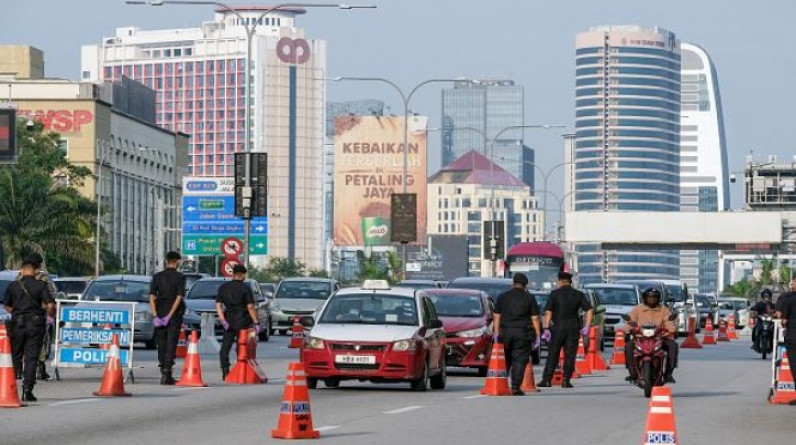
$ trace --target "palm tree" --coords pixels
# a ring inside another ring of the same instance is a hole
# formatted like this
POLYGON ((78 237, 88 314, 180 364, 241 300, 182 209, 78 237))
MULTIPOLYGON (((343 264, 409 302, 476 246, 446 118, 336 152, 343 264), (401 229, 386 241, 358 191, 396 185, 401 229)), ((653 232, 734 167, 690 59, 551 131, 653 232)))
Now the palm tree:
POLYGON ((57 145, 60 136, 55 133, 43 133, 40 123, 31 131, 20 124, 17 128, 20 153, 18 165, 0 166, 0 234, 5 255, 5 267, 18 268, 24 255, 35 252, 54 261, 49 261, 51 271, 56 271, 57 263, 68 265, 69 269, 88 274, 93 270, 94 252, 93 239, 95 203, 81 195, 74 186, 80 185, 89 173, 88 169, 71 165, 57 145), (69 185, 63 184, 62 177, 68 178, 69 185))

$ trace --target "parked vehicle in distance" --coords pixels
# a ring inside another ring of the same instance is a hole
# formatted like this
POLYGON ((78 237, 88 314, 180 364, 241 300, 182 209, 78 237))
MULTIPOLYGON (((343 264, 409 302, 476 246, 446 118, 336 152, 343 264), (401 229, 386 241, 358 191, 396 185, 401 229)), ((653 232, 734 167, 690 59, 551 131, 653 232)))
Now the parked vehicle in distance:
POLYGON ((438 317, 442 321, 446 336, 446 366, 476 368, 479 376, 486 377, 493 339, 491 325, 493 317, 492 310, 492 304, 487 294, 481 291, 458 289, 427 289, 426 292, 434 305, 438 317))
POLYGON ((596 294, 605 309, 603 333, 606 338, 614 338, 617 328, 624 328, 625 324, 622 316, 629 314, 634 307, 642 303, 641 292, 638 285, 632 284, 604 283, 594 283, 584 286, 584 291, 590 291, 596 294))
POLYGON ((559 271, 565 268, 565 252, 558 244, 544 241, 522 242, 512 245, 508 250, 505 261, 506 271, 506 276, 510 277, 519 272, 525 274, 529 281, 527 288, 531 290, 543 290, 550 291, 557 286, 559 271))
POLYGON ((206 273, 184 272, 183 273, 186 279, 186 293, 190 290, 194 283, 201 279, 211 277, 211 275, 206 273))
POLYGON ((309 317, 302 317, 303 324, 312 325, 300 353, 306 370, 308 387, 315 388, 321 379, 327 387, 337 388, 342 380, 366 380, 376 383, 409 382, 412 390, 425 391, 429 386, 433 389, 444 389, 446 385, 445 346, 445 334, 442 321, 437 317, 434 305, 426 291, 392 287, 384 280, 367 280, 362 286, 342 289, 331 296, 320 311, 316 321, 309 317))
POLYGON ((729 320, 729 315, 734 314, 735 318, 736 328, 743 328, 748 323, 750 302, 743 298, 718 298, 719 308, 719 315, 720 319, 729 320))
POLYGON ((260 282, 259 285, 261 290, 266 297, 270 299, 274 297, 275 290, 277 285, 274 283, 260 282))
POLYGON ((478 290, 485 292, 494 303, 499 295, 509 290, 514 286, 511 278, 495 278, 473 277, 460 277, 453 280, 448 284, 447 288, 478 290))
POLYGON ((693 300, 696 299, 697 308, 699 313, 699 323, 697 328, 704 328, 706 325, 707 319, 715 320, 715 314, 716 312, 707 294, 698 293, 693 295, 693 298, 688 301, 688 305, 693 305, 693 300))
MULTIPOLYGON (((222 284, 231 280, 230 278, 213 277, 198 280, 187 293, 185 301, 186 307, 192 311, 200 315, 205 312, 216 313, 215 306, 215 301, 218 291, 222 284)), ((259 335, 259 339, 263 341, 268 341, 270 334, 270 303, 261 290, 258 282, 248 278, 245 282, 252 291, 258 316, 262 329, 259 335)), ((214 327, 215 335, 223 335, 223 327, 220 320, 216 316, 214 327)))
MULTIPOLYGON (((605 348, 605 338, 604 334, 605 326, 605 315, 606 309, 602 304, 598 294, 592 290, 586 289, 585 288, 584 293, 589 301, 593 309, 593 318, 590 326, 597 328, 596 333, 596 340, 598 347, 603 352, 605 348)), ((585 344, 586 349, 588 349, 588 344, 585 344)))
POLYGON ((416 280, 406 280, 396 283, 393 287, 399 287, 417 289, 434 289, 443 287, 437 282, 433 280, 422 280, 418 279, 416 280))
POLYGON ((156 344, 154 333, 154 323, 149 301, 149 292, 151 280, 151 276, 143 275, 108 275, 95 278, 85 291, 82 301, 118 301, 139 303, 135 306, 135 320, 134 341, 143 342, 147 349, 156 349, 156 344))
POLYGON ((271 306, 271 334, 278 332, 282 334, 287 334, 292 326, 294 317, 313 316, 323 305, 332 294, 340 289, 338 282, 332 279, 320 278, 297 277, 283 279, 277 286, 271 306))
POLYGON ((52 280, 59 292, 63 292, 68 300, 80 300, 91 281, 91 278, 81 277, 60 277, 52 280))

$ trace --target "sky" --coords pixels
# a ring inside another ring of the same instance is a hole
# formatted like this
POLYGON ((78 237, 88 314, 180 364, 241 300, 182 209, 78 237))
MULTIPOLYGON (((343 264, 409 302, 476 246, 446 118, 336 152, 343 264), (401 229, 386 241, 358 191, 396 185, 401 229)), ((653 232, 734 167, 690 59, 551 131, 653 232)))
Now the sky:
MULTIPOLYGON (((328 76, 385 77, 408 89, 428 78, 452 78, 509 77, 525 87, 525 124, 559 124, 574 129, 574 35, 597 25, 636 25, 664 27, 676 33, 679 39, 703 46, 716 64, 723 104, 731 172, 742 172, 749 152, 761 159, 775 153, 781 161, 793 161, 796 154, 794 117, 796 58, 794 51, 796 4, 793 0, 677 0, 655 1, 623 0, 496 0, 475 2, 466 0, 350 0, 355 4, 375 4, 376 10, 311 9, 296 22, 313 37, 328 40, 328 76)), ((160 8, 124 5, 124 0, 5 0, 0 15, 0 44, 29 44, 44 50, 47 76, 78 79, 81 45, 99 43, 102 37, 111 36, 117 27, 136 26, 145 29, 194 27, 213 16, 211 6, 168 6, 160 8)), ((393 114, 403 111, 396 93, 385 86, 365 83, 329 82, 328 100, 385 99, 393 114)), ((527 130, 526 140, 536 151, 537 162, 544 171, 564 160, 562 134, 568 130, 527 130)), ((430 116, 430 128, 440 126, 441 85, 425 86, 410 104, 414 112, 430 116)), ((429 175, 439 168, 439 133, 429 133, 429 175)), ((563 187, 561 167, 551 174, 549 189, 561 196, 563 187)), ((743 200, 740 182, 731 187, 732 207, 739 208, 743 200)), ((255 0, 230 5, 272 5, 255 0)))

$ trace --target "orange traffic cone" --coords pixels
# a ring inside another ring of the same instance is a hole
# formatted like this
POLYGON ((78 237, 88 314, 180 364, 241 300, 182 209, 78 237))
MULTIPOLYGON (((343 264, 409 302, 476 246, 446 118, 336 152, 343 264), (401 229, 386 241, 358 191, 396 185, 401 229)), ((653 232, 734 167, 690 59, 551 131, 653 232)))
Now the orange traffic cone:
POLYGON ((691 349, 700 349, 703 348, 695 334, 695 322, 694 318, 689 318, 689 322, 687 338, 680 344, 680 348, 691 349))
POLYGON ((709 316, 706 321, 705 333, 703 338, 702 345, 714 345, 718 343, 715 336, 713 323, 711 318, 709 316))
POLYGON ((300 322, 300 318, 297 316, 293 318, 292 335, 291 340, 289 344, 289 348, 300 348, 303 346, 304 338, 304 327, 300 322))
MULTIPOLYGON (((564 366, 565 354, 563 348, 562 349, 559 355, 559 365, 562 371, 562 378, 563 376, 563 370, 564 366)), ((578 371, 577 366, 576 366, 571 377, 576 379, 581 377, 580 373, 578 371)), ((576 359, 577 361, 577 356, 576 359)))
POLYGON ((192 331, 187 350, 187 354, 181 377, 176 386, 195 387, 203 387, 207 386, 202 379, 202 372, 200 358, 198 350, 198 331, 192 331))
POLYGON ((485 385, 480 392, 482 395, 495 396, 504 396, 511 395, 508 382, 505 359, 504 344, 495 342, 493 346, 486 378, 485 385))
MULTIPOLYGON (((107 343, 101 343, 99 346, 100 349, 106 349, 104 350, 110 349, 111 345, 110 341, 107 343)), ((112 330, 113 327, 112 324, 107 323, 103 325, 103 330, 108 331, 112 330)))
POLYGON ((652 393, 644 435, 642 440, 642 444, 669 444, 676 445, 679 443, 676 431, 671 391, 669 387, 654 387, 652 393))
POLYGON ((243 384, 259 384, 267 382, 267 378, 254 359, 248 352, 256 353, 256 344, 252 345, 250 339, 250 331, 246 329, 239 330, 238 341, 238 351, 237 362, 230 371, 225 381, 226 383, 243 384))
POLYGON ((590 362, 587 358, 584 345, 583 337, 580 337, 578 347, 576 354, 576 368, 577 372, 583 375, 588 375, 592 373, 590 362))
POLYGON ((787 353, 784 353, 782 359, 779 369, 776 385, 773 392, 773 396, 769 399, 769 403, 783 405, 796 404, 796 385, 793 374, 791 370, 787 353))
POLYGON ((540 391, 536 386, 534 374, 532 361, 529 362, 525 369, 524 374, 523 381, 520 387, 520 390, 527 394, 530 393, 537 393, 540 391))
POLYGON ((720 321, 717 341, 722 342, 729 342, 730 340, 728 336, 726 323, 722 321, 720 321))
POLYGON ((122 368, 120 358, 120 352, 118 334, 114 333, 112 337, 111 346, 109 350, 106 367, 104 372, 101 386, 99 390, 93 393, 95 396, 104 397, 131 396, 130 393, 125 392, 123 381, 122 368))
POLYGON ((734 314, 730 314, 732 315, 729 315, 729 321, 727 330, 728 338, 731 340, 738 340, 739 338, 736 328, 735 318, 734 314))
POLYGON ((1 331, 0 332, 0 407, 7 407, 14 408, 23 406, 20 400, 15 377, 15 372, 13 364, 10 339, 8 335, 4 324, 0 324, 1 331))
POLYGON ((186 327, 184 324, 181 328, 178 340, 175 357, 178 358, 185 358, 187 354, 187 347, 188 347, 186 335, 186 327))
POLYGON ((309 395, 304 367, 302 363, 290 363, 286 380, 281 406, 279 419, 277 428, 271 431, 271 436, 275 438, 288 439, 317 439, 321 434, 313 428, 309 395))
POLYGON ((623 330, 616 330, 615 334, 613 350, 613 355, 611 363, 613 365, 625 365, 626 359, 625 351, 626 343, 625 338, 625 334, 623 330))
POLYGON ((602 352, 597 350, 597 327, 591 327, 589 332, 590 340, 588 359, 592 372, 602 371, 606 371, 610 369, 610 367, 604 360, 602 352))

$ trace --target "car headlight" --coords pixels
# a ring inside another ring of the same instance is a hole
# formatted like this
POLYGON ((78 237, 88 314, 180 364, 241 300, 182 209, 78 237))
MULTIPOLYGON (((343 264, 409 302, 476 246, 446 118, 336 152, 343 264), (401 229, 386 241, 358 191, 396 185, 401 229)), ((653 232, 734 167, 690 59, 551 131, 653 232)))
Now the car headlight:
POLYGON ((149 312, 136 312, 134 316, 134 320, 136 321, 147 322, 152 320, 152 314, 149 312))
POLYGON ((309 348, 310 349, 323 349, 324 347, 324 343, 322 339, 321 338, 313 337, 307 337, 305 340, 305 347, 309 348))
POLYGON ((403 339, 405 340, 400 340, 393 343, 393 351, 416 351, 416 344, 414 340, 410 339, 403 339))
POLYGON ((463 331, 460 332, 456 334, 458 337, 462 337, 469 338, 479 337, 485 334, 487 330, 487 326, 484 326, 480 328, 463 331))

